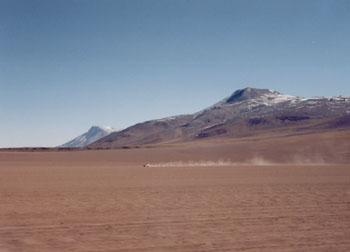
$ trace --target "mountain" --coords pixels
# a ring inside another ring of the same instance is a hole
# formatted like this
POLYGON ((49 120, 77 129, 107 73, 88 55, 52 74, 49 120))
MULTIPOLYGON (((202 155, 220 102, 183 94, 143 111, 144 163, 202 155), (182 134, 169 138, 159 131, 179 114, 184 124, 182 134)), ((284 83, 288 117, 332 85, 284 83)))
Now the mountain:
POLYGON ((331 97, 319 97, 305 98, 297 96, 285 95, 275 91, 267 89, 244 88, 236 91, 231 95, 211 106, 194 114, 174 116, 140 123, 118 132, 113 133, 88 146, 91 148, 115 148, 128 146, 129 147, 165 143, 172 143, 220 138, 233 138, 251 136, 259 134, 271 134, 271 132, 278 134, 306 134, 318 131, 326 131, 344 129, 350 129, 350 97, 343 96, 331 97))
POLYGON ((107 126, 92 126, 87 132, 64 144, 58 147, 84 147, 114 132, 118 131, 117 130, 111 127, 107 126))

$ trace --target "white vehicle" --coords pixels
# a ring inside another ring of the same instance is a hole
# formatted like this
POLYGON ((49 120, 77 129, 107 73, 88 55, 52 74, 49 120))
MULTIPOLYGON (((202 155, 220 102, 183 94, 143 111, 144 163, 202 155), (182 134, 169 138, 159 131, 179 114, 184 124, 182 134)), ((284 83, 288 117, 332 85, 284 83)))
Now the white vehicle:
POLYGON ((148 163, 146 163, 145 162, 144 167, 150 167, 152 166, 148 163))

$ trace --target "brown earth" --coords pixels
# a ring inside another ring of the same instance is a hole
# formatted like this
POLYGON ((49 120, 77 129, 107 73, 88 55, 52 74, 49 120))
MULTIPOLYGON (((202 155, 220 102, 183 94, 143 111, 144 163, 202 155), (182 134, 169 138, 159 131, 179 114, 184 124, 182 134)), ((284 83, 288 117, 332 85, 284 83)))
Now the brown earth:
POLYGON ((181 252, 212 251, 299 251, 350 251, 350 151, 348 130, 324 134, 312 134, 304 136, 252 138, 226 141, 196 142, 180 145, 136 149, 32 152, 0 151, 0 252, 22 252, 79 251, 83 252, 134 251, 176 251, 181 252), (191 162, 229 160, 232 164, 225 166, 185 166, 191 162), (182 162, 183 166, 176 167, 166 166, 169 162, 182 162), (165 167, 142 167, 145 162, 165 167))

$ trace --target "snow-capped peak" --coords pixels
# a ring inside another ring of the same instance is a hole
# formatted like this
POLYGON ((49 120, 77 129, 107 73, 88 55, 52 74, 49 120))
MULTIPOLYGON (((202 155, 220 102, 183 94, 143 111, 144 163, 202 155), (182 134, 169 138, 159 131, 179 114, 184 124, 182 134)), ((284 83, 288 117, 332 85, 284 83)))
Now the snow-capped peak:
POLYGON ((221 104, 232 104, 245 101, 250 102, 254 102, 259 103, 263 105, 271 105, 277 103, 289 101, 299 99, 300 97, 285 95, 273 90, 269 89, 264 89, 244 88, 246 89, 241 89, 236 91, 230 96, 221 101, 221 104))
POLYGON ((271 106, 280 103, 286 102, 290 102, 294 103, 295 101, 303 99, 302 97, 287 95, 282 94, 276 91, 269 89, 259 89, 247 87, 248 88, 241 89, 234 91, 231 95, 227 97, 215 104, 203 110, 196 113, 193 118, 194 119, 200 116, 207 111, 217 108, 223 107, 238 106, 243 106, 246 108, 253 108, 259 106, 271 106))
POLYGON ((87 132, 68 142, 58 147, 84 147, 108 135, 114 132, 117 132, 118 130, 112 127, 108 126, 92 126, 87 132))
POLYGON ((302 99, 302 97, 287 95, 282 94, 276 91, 269 89, 257 89, 248 87, 248 88, 236 90, 235 92, 217 103, 204 110, 209 110, 213 108, 224 106, 229 106, 244 103, 248 105, 250 104, 263 105, 269 106, 278 103, 302 99))

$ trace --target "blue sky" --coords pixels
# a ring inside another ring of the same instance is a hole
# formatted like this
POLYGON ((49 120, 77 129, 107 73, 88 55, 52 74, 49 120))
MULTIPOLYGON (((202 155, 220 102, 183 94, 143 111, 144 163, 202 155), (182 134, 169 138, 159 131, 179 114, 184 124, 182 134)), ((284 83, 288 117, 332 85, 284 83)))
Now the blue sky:
POLYGON ((91 125, 107 125, 123 128, 142 121, 180 114, 193 113, 217 102, 237 89, 246 87, 269 88, 291 95, 314 96, 350 95, 350 1, 344 0, 260 0, 138 0, 0 0, 0 115, 2 119, 0 127, 0 147, 39 146, 55 146, 63 143, 86 131, 91 125))

